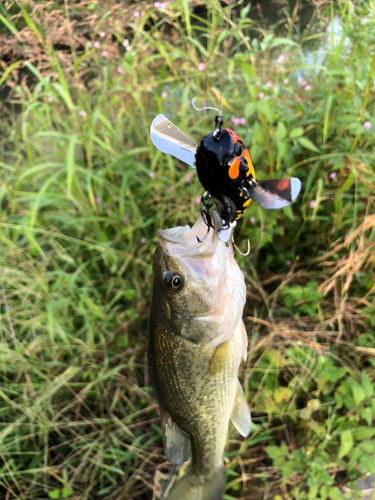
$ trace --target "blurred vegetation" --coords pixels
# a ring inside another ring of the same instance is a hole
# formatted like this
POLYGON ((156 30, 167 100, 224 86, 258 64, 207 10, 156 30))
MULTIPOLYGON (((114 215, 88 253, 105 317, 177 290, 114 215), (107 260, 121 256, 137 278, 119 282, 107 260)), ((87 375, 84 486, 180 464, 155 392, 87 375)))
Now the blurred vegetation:
POLYGON ((296 176, 302 180, 302 193, 290 208, 269 213, 253 202, 236 228, 235 241, 243 249, 250 238, 255 258, 236 256, 247 280, 248 298, 245 315, 251 353, 239 373, 253 417, 252 433, 242 440, 231 425, 226 455, 226 499, 323 499, 362 498, 355 490, 355 480, 375 471, 375 307, 374 127, 375 5, 371 1, 316 2, 307 26, 300 26, 298 8, 281 7, 278 26, 266 26, 266 20, 251 21, 247 4, 225 6, 210 1, 206 19, 191 13, 187 0, 159 5, 107 2, 24 2, 4 1, 0 10, 1 35, 0 88, 2 93, 0 131, 0 270, 1 276, 0 307, 0 498, 53 498, 157 500, 170 469, 163 454, 157 407, 146 367, 147 327, 152 278, 151 264, 157 229, 194 223, 200 211, 195 199, 203 194, 196 176, 190 181, 189 167, 157 151, 150 142, 149 127, 155 115, 162 112, 197 142, 213 128, 213 112, 195 112, 190 99, 223 106, 225 125, 234 129, 249 147, 258 178, 296 176), (235 125, 230 118, 245 118, 245 125, 235 125))

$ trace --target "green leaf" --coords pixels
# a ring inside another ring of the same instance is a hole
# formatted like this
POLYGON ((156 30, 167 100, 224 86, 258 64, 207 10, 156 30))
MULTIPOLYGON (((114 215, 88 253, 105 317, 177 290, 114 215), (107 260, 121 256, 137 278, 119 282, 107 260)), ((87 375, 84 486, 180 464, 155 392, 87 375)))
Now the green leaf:
POLYGON ((314 152, 320 153, 319 149, 308 139, 304 137, 301 138, 297 141, 304 147, 314 152))
POLYGON ((286 137, 287 133, 286 127, 285 126, 283 122, 278 122, 277 125, 276 135, 279 140, 280 140, 286 137))
POLYGON ((371 425, 373 417, 373 413, 371 408, 369 407, 362 409, 362 416, 366 421, 369 426, 371 425))
POLYGON ((302 135, 303 135, 303 128, 299 127, 298 128, 292 129, 290 133, 289 132, 289 137, 293 139, 298 137, 302 135))
POLYGON ((364 389, 364 390, 366 397, 371 397, 374 393, 374 388, 369 377, 368 377, 367 373, 363 373, 362 376, 362 386, 364 389))
POLYGON ((355 403, 357 405, 361 403, 366 397, 363 387, 352 379, 349 379, 350 385, 355 403))
POLYGON ((48 494, 49 497, 53 499, 59 499, 60 497, 60 490, 56 489, 51 491, 48 494))
POLYGON ((69 498, 72 494, 73 492, 74 491, 67 487, 64 487, 62 490, 62 498, 69 498))
POLYGON ((346 430, 341 433, 341 443, 338 455, 338 458, 341 458, 348 454, 348 453, 351 449, 353 445, 353 436, 351 431, 350 430, 346 430))
POLYGON ((375 434, 375 428, 361 427, 359 427, 353 431, 354 438, 360 440, 368 439, 374 436, 375 434))
POLYGON ((353 170, 352 170, 349 175, 347 179, 343 185, 338 191, 338 193, 341 193, 346 191, 351 187, 355 180, 355 175, 353 170))
POLYGON ((335 487, 331 487, 328 492, 328 493, 330 500, 342 500, 343 497, 341 492, 340 492, 339 488, 335 487))

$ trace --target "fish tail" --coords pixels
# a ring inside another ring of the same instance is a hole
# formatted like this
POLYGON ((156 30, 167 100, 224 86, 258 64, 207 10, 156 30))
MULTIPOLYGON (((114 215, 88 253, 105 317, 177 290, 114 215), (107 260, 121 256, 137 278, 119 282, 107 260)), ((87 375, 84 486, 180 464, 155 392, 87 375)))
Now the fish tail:
POLYGON ((178 481, 166 498, 166 500, 222 500, 224 491, 224 465, 212 471, 209 475, 204 475, 196 473, 191 469, 178 481))

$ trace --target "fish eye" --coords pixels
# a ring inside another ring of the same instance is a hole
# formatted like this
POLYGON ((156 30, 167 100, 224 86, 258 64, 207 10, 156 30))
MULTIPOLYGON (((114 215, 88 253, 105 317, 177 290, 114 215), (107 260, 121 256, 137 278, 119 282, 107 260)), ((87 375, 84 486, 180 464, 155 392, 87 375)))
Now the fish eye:
POLYGON ((239 157, 241 156, 243 152, 243 148, 241 144, 242 143, 236 142, 234 145, 234 152, 235 156, 239 157))
POLYGON ((182 288, 183 284, 183 278, 179 273, 175 272, 167 272, 164 277, 164 282, 165 284, 167 289, 172 292, 176 292, 180 290, 182 288))

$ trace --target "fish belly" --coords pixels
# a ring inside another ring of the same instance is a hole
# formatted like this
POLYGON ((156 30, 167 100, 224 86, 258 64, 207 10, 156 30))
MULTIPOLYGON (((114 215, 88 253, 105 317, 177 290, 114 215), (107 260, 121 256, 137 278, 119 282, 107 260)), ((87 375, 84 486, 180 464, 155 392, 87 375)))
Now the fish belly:
POLYGON ((241 354, 240 328, 236 331, 228 341, 213 348, 198 345, 168 331, 164 326, 160 325, 150 332, 149 357, 150 368, 159 401, 177 425, 190 436, 193 456, 192 471, 196 470, 200 474, 211 473, 213 468, 221 467, 229 423, 237 387, 237 377, 241 354))

